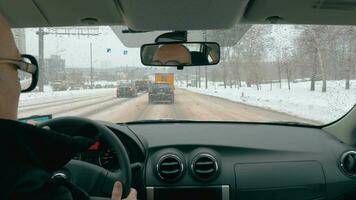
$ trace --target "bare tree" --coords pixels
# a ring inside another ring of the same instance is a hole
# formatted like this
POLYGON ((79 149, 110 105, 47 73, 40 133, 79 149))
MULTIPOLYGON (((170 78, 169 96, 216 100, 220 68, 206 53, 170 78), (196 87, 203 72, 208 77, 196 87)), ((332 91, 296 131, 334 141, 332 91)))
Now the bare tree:
POLYGON ((318 25, 316 26, 310 26, 309 31, 312 36, 312 38, 313 44, 316 49, 317 57, 320 69, 321 76, 322 82, 322 92, 326 92, 327 88, 327 76, 326 65, 325 61, 333 48, 332 47, 335 37, 339 35, 342 30, 339 28, 332 26, 326 26, 318 25))
POLYGON ((356 40, 355 33, 355 28, 351 26, 349 26, 347 31, 346 31, 349 37, 348 47, 348 51, 347 60, 345 67, 346 67, 345 72, 345 89, 350 89, 350 81, 352 70, 356 65, 353 61, 352 59, 354 56, 356 40))
MULTIPOLYGON (((300 81, 310 81, 310 91, 316 90, 316 82, 322 81, 322 92, 327 91, 327 80, 345 80, 345 89, 350 88, 351 80, 355 74, 356 60, 356 56, 352 56, 356 53, 356 40, 354 28, 343 26, 328 26, 310 25, 306 26, 280 25, 253 25, 235 46, 225 46, 221 48, 221 63, 212 69, 207 70, 206 81, 208 76, 212 82, 223 82, 224 88, 233 87, 240 88, 245 81, 247 87, 254 86, 257 90, 261 89, 261 84, 270 84, 270 89, 273 89, 273 83, 279 83, 279 88, 282 88, 283 80, 288 80, 288 89, 292 89, 292 82, 297 80, 300 81)), ((200 73, 196 70, 196 76, 197 86, 199 86, 198 79, 200 73)), ((222 32, 215 36, 223 39, 225 36, 222 32)))

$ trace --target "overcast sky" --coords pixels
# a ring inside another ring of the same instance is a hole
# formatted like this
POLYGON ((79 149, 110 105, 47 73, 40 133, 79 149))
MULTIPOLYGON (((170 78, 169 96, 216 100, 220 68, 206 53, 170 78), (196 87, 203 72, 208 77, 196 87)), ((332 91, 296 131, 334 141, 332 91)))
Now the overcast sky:
MULTIPOLYGON (((55 54, 59 55, 66 60, 66 67, 90 67, 90 42, 93 46, 93 62, 94 67, 105 67, 112 66, 110 67, 126 66, 126 65, 135 67, 142 66, 141 63, 139 53, 140 52, 138 48, 128 48, 124 46, 109 27, 99 27, 100 36, 69 36, 45 35, 44 46, 45 58, 51 57, 49 55, 55 54), (128 51, 127 55, 124 55, 124 51, 128 51), (110 52, 107 52, 109 48, 110 52)), ((26 29, 26 53, 34 55, 38 55, 38 35, 36 34, 37 28, 35 29, 26 29)))

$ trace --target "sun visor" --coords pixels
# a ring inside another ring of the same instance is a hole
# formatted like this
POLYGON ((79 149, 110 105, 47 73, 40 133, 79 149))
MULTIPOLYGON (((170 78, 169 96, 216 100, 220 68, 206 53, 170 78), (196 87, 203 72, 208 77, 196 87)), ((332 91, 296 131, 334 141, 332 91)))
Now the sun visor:
MULTIPOLYGON (((121 41, 126 47, 139 47, 144 44, 150 43, 154 43, 155 39, 160 35, 167 32, 169 31, 156 31, 148 32, 128 33, 122 33, 127 31, 128 29, 127 27, 121 26, 112 26, 111 28, 121 41)), ((203 41, 204 39, 204 31, 188 31, 188 41, 203 41)))
MULTIPOLYGON (((211 42, 215 42, 219 43, 221 47, 234 46, 238 42, 249 29, 252 25, 243 25, 235 24, 233 27, 227 30, 209 30, 205 31, 201 30, 193 31, 188 31, 188 41, 193 42, 206 41, 211 42)), ((135 48, 139 47, 144 44, 153 43, 158 36, 169 31, 159 31, 145 32, 127 33, 128 28, 123 26, 110 26, 113 31, 125 46, 131 48, 135 48)))
POLYGON ((147 1, 139 0, 116 0, 119 4, 124 17, 125 24, 132 29, 137 30, 196 30, 219 29, 225 29, 232 26, 241 19, 249 0, 178 0, 174 1, 170 0, 151 0, 147 1))
POLYGON ((49 26, 48 22, 47 21, 42 14, 33 1, 16 0, 12 0, 10 1, 0 1, 0 14, 2 14, 6 19, 12 28, 23 27, 49 26))
POLYGON ((273 22, 273 23, 288 24, 314 24, 319 25, 319 24, 342 25, 356 25, 356 0, 317 0, 313 1, 309 0, 297 0, 293 1, 279 0, 254 0, 247 9, 244 16, 240 21, 242 23, 252 23, 261 24, 273 22))
POLYGON ((50 0, 52 1, 44 0, 33 0, 37 7, 48 22, 49 26, 62 26, 95 25, 121 24, 122 20, 121 14, 118 9, 115 3, 115 0, 102 0, 98 1, 76 0, 50 0))

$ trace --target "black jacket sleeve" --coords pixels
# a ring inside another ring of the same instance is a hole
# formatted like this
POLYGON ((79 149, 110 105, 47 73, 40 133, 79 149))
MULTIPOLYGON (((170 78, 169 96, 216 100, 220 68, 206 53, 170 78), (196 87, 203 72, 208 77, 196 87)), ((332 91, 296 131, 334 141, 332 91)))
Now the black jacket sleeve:
POLYGON ((51 176, 54 171, 58 170, 68 162, 75 154, 86 150, 94 141, 88 138, 77 136, 73 137, 19 122, 10 120, 4 120, 0 119, 0 150, 1 166, 0 183, 1 187, 0 195, 0 199, 71 199, 71 195, 65 187, 51 182, 51 176))

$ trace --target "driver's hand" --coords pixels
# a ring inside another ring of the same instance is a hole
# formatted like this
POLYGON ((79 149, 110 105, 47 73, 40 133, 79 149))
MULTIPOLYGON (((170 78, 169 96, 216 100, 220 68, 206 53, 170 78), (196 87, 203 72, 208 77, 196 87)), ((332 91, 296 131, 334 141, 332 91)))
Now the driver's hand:
POLYGON ((112 195, 111 199, 114 200, 137 200, 137 191, 135 189, 131 188, 131 190, 127 198, 125 199, 121 199, 122 197, 122 184, 119 182, 115 182, 112 193, 112 195))

